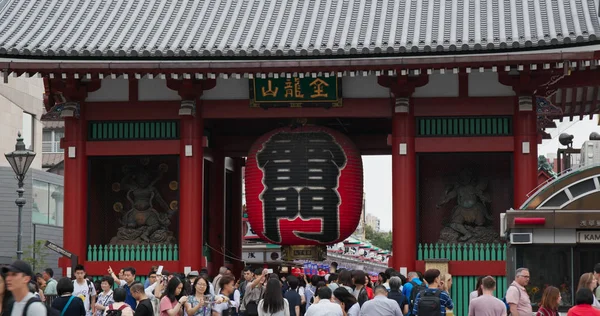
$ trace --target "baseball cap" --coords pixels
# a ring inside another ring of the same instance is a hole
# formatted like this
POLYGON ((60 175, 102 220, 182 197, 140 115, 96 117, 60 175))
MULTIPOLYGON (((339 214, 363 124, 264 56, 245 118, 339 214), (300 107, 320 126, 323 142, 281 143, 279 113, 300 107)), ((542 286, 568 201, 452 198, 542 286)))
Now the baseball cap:
POLYGON ((2 269, 2 273, 5 274, 8 272, 24 273, 24 274, 29 276, 33 276, 33 272, 31 267, 27 262, 20 260, 15 260, 11 265, 3 267, 2 269))
POLYGON ((194 271, 189 272, 188 277, 197 277, 199 276, 199 272, 194 270, 194 271))

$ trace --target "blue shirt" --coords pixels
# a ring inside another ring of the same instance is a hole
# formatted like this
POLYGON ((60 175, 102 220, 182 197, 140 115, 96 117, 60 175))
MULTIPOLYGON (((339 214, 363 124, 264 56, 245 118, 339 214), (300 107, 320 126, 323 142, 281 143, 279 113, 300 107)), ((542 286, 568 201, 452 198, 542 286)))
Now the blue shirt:
MULTIPOLYGON (((125 304, 126 303, 135 311, 137 303, 136 299, 131 295, 130 286, 127 284, 126 284, 122 286, 125 290, 126 292, 125 304)), ((138 282, 133 282, 132 285, 136 283, 140 283, 138 282)))
MULTIPOLYGON (((441 316, 445 316, 446 314, 446 309, 453 309, 454 307, 453 303, 447 292, 443 291, 440 294, 441 316)), ((418 304, 420 300, 421 293, 418 293, 415 299, 414 306, 412 311, 412 315, 418 316, 418 304)), ((441 290, 428 288, 428 289, 424 290, 430 293, 434 293, 441 290)))

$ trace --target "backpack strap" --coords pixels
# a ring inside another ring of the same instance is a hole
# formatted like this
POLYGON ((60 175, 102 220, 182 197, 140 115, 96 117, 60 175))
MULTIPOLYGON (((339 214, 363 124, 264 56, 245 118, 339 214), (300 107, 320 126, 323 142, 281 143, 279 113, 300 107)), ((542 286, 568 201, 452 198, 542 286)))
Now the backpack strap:
POLYGON ((38 302, 42 303, 40 299, 38 297, 34 296, 35 297, 30 298, 27 302, 23 310, 23 311, 22 315, 26 316, 27 314, 28 309, 31 304, 38 302))
POLYGON ((129 306, 126 304, 124 304, 117 309, 119 310, 121 310, 119 311, 123 310, 129 306))
POLYGON ((73 296, 71 296, 66 304, 62 310, 60 316, 64 316, 64 315, 66 312, 72 301, 75 297, 73 296))

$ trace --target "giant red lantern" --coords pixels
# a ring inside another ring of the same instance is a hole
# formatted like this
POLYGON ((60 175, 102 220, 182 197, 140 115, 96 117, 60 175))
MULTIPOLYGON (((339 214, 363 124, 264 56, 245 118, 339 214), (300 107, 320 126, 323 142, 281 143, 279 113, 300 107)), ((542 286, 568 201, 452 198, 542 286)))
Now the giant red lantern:
POLYGON ((344 240, 354 232, 358 224, 362 208, 363 184, 363 171, 361 157, 356 147, 345 135, 328 128, 313 126, 305 126, 294 128, 280 128, 263 135, 252 146, 248 156, 245 171, 245 184, 248 220, 255 233, 267 242, 284 245, 309 245, 337 243, 344 240))

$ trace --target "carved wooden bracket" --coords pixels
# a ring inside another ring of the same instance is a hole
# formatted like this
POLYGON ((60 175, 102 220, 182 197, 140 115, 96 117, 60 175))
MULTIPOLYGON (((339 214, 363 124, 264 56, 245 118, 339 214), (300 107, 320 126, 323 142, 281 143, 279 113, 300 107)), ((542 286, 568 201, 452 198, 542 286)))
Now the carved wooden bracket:
POLYGON ((390 89, 390 95, 392 99, 410 97, 414 92, 416 88, 423 86, 427 84, 429 79, 428 75, 421 75, 417 76, 398 76, 394 77, 388 76, 378 76, 378 84, 382 86, 386 87, 390 89))
POLYGON ((522 71, 517 74, 512 75, 505 72, 499 74, 499 82, 504 85, 511 86, 517 95, 536 95, 545 97, 549 97, 557 91, 562 85, 566 78, 570 77, 569 73, 563 69, 554 69, 543 72, 539 71, 534 72, 526 71, 522 71))
POLYGON ((43 100, 46 111, 50 112, 50 111, 56 104, 60 104, 68 102, 84 102, 89 93, 98 90, 101 86, 100 80, 86 80, 69 78, 67 79, 51 79, 45 76, 44 81, 44 91, 43 100))
POLYGON ((194 79, 184 79, 180 80, 174 79, 167 79, 167 87, 172 90, 177 91, 180 96, 183 100, 197 100, 202 96, 204 91, 212 89, 216 86, 216 79, 204 79, 200 80, 194 79))

